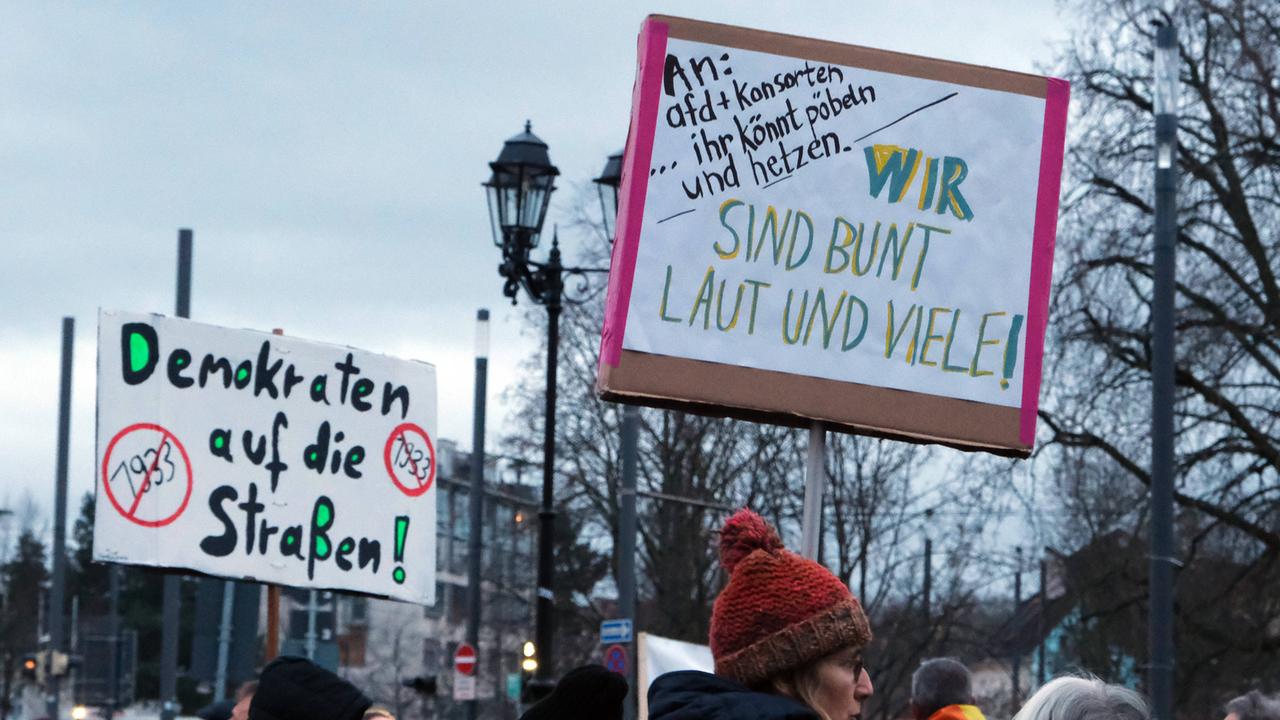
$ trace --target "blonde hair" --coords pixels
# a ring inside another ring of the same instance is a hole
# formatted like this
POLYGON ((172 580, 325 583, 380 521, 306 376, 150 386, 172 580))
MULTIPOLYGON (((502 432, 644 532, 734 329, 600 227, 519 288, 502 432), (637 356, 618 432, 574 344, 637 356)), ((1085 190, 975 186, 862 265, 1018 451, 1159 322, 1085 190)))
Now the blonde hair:
POLYGON ((782 672, 763 682, 758 690, 791 697, 799 701, 815 713, 822 720, 833 720, 818 706, 817 699, 821 685, 818 669, 819 664, 825 657, 800 667, 782 672))
POLYGON ((379 718, 388 718, 391 720, 396 720, 394 714, 388 709, 382 706, 375 705, 368 708, 362 715, 362 720, 375 720, 379 718))

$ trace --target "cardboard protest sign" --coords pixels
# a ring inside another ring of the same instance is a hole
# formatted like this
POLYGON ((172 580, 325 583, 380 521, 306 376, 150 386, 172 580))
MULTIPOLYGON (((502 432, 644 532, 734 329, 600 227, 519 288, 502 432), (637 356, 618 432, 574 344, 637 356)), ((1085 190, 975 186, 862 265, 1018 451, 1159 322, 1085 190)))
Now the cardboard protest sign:
POLYGON ((345 589, 427 604, 434 603, 436 516, 436 380, 433 366, 347 348, 245 330, 234 330, 157 315, 102 311, 99 316, 97 432, 97 496, 93 547, 95 560, 188 569, 219 576, 253 579, 297 587, 345 589))
POLYGON ((714 672, 714 660, 709 646, 681 641, 642 632, 637 635, 637 680, 639 711, 640 720, 648 718, 647 696, 649 687, 655 679, 669 672, 696 670, 709 673, 714 672))
POLYGON ((1025 456, 1033 445, 1063 152, 1068 85, 1061 80, 677 18, 653 16, 643 26, 604 326, 598 388, 604 398, 799 425, 818 420, 846 430, 1025 456))

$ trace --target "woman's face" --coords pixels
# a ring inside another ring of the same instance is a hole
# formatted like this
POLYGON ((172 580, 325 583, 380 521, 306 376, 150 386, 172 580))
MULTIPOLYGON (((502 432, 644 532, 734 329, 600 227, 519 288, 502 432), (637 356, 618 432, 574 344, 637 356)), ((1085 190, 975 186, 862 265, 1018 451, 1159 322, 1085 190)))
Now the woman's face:
POLYGON ((869 675, 863 666, 861 647, 851 647, 832 654, 819 661, 814 668, 818 681, 818 690, 812 701, 830 720, 857 720, 861 717, 862 703, 873 694, 873 686, 869 675))

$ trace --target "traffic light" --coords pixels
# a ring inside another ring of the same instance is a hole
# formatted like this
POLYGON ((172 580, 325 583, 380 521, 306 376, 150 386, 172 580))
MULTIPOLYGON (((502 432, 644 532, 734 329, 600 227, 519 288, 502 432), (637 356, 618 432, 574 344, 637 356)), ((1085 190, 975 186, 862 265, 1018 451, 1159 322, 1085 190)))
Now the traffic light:
POLYGON ((531 641, 527 641, 523 644, 522 651, 523 657, 521 667, 525 673, 532 674, 538 668, 538 662, 536 658, 536 645, 531 641))
POLYGON ((550 682, 539 680, 534 676, 539 666, 539 662, 537 658, 537 649, 535 643, 527 640, 522 646, 521 677, 522 681, 521 694, 521 701, 525 703, 537 702, 549 694, 554 687, 554 682, 550 682))
POLYGON ((406 678, 402 680, 402 685, 415 691, 421 695, 425 696, 429 695, 434 696, 437 692, 437 675, 430 675, 428 676, 419 676, 411 678, 406 678))
POLYGON ((29 653, 22 656, 21 665, 22 676, 25 681, 39 685, 43 685, 45 681, 46 670, 45 657, 45 653, 29 653))

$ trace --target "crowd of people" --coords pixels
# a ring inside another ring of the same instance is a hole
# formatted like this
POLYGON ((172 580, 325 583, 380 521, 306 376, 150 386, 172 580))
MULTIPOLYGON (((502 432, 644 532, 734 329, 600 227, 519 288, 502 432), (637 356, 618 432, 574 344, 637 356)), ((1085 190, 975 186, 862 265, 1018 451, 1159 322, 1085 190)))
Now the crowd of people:
MULTIPOLYGON (((714 673, 689 670, 666 673, 655 679, 647 692, 649 720, 861 720, 863 704, 874 694, 873 670, 864 664, 862 652, 872 639, 872 629, 857 597, 825 567, 786 549, 774 529, 751 510, 741 510, 728 520, 720 534, 720 559, 730 578, 713 605, 710 638, 714 673)), ((266 667, 257 682, 242 687, 230 716, 236 720, 395 720, 394 715, 339 677, 300 658, 279 658, 266 667)), ((1147 702, 1137 691, 1090 676, 1063 676, 1046 683, 1027 700, 1012 720, 1151 720, 1147 702)), ((524 713, 521 720, 622 720, 628 685, 622 677, 595 664, 566 672, 552 693, 524 713)), ((986 720, 974 696, 970 670, 955 658, 925 660, 912 675, 910 709, 911 720, 986 720)), ((1255 691, 1226 703, 1224 720, 1280 720, 1280 701, 1255 691)))

